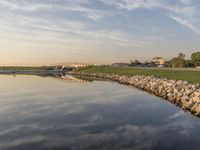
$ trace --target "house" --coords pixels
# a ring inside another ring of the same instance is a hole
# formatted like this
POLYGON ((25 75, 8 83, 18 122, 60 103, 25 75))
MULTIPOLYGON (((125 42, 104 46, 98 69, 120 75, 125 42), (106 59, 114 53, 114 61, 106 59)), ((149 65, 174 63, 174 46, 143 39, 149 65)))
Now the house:
POLYGON ((161 67, 162 66, 163 67, 167 61, 167 60, 162 57, 154 57, 152 60, 152 62, 156 64, 157 66, 161 67))

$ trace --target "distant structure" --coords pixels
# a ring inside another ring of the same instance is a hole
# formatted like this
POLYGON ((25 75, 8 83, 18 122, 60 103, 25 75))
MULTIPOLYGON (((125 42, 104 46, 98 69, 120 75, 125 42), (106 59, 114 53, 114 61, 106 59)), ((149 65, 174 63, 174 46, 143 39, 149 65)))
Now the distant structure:
POLYGON ((152 60, 153 64, 154 63, 159 67, 164 67, 165 63, 166 65, 167 60, 162 57, 154 57, 152 60))
POLYGON ((93 66, 95 65, 82 63, 76 62, 67 62, 65 63, 61 63, 52 65, 52 66, 54 69, 55 70, 60 70, 60 71, 73 69, 74 68, 85 67, 89 66, 93 66))
POLYGON ((81 63, 75 62, 66 62, 68 63, 64 63, 56 64, 59 66, 72 67, 78 68, 79 67, 84 67, 92 65, 90 64, 81 63))

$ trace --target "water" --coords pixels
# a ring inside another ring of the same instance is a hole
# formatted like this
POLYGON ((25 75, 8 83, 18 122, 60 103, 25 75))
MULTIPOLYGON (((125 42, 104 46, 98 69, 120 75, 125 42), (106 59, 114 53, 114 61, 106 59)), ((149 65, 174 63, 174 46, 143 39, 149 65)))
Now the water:
POLYGON ((65 81, 50 77, 46 77, 19 75, 15 77, 3 74, 0 78, 0 150, 52 150, 56 149, 73 150, 144 150, 163 150, 165 149, 198 150, 200 146, 200 119, 186 112, 184 112, 179 108, 159 98, 142 91, 112 82, 104 81, 84 82, 76 81, 65 81))

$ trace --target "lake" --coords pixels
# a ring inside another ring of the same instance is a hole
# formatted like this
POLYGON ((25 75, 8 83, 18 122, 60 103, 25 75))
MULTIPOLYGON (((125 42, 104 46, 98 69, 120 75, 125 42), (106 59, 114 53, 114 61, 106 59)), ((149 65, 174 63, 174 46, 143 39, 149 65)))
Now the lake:
POLYGON ((0 150, 57 150, 126 150, 167 150, 165 149, 175 150, 179 149, 184 150, 198 150, 200 146, 200 118, 193 116, 189 113, 183 111, 175 105, 140 90, 113 82, 107 81, 84 81, 73 77, 63 78, 48 77, 29 75, 0 75, 0 150))

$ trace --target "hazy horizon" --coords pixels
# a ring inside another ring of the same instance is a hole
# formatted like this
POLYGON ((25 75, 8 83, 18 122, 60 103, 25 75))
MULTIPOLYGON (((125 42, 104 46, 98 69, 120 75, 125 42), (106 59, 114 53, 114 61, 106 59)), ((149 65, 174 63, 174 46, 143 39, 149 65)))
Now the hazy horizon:
POLYGON ((199 51, 200 31, 200 1, 194 0, 44 0, 0 0, 0 48, 1 52, 0 59, 0 66, 20 65, 27 66, 49 65, 61 62, 78 62, 103 64, 117 62, 127 62, 131 60, 138 59, 142 61, 149 60, 153 57, 157 56, 161 56, 167 59, 177 56, 179 52, 185 53, 188 59, 192 53, 199 51))

